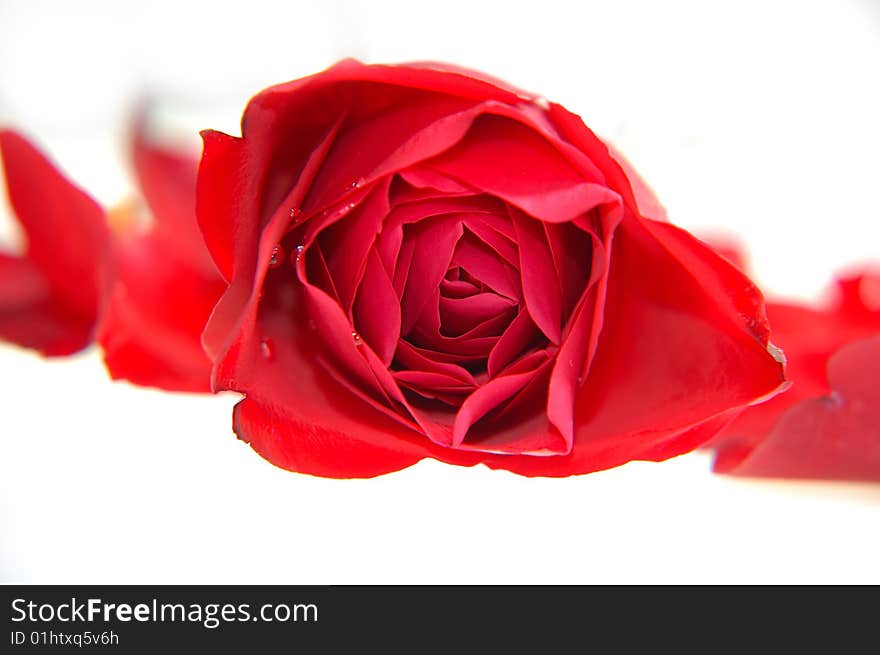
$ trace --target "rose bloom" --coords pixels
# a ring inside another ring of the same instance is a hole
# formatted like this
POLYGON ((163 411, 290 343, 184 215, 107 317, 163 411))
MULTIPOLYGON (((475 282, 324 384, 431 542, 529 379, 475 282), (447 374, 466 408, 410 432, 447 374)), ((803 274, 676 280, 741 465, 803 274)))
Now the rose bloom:
POLYGON ((481 463, 527 475, 560 476, 609 468, 634 459, 662 460, 700 446, 747 405, 776 393, 783 383, 783 367, 770 344, 761 295, 742 273, 690 234, 667 223, 645 184, 575 116, 560 106, 475 73, 443 65, 366 66, 349 59, 318 75, 269 88, 253 98, 244 112, 241 138, 206 130, 198 179, 197 216, 206 244, 226 287, 201 336, 212 363, 212 388, 245 394, 234 413, 234 431, 266 459, 287 469, 329 477, 366 477, 400 469, 427 457, 462 465, 481 463))

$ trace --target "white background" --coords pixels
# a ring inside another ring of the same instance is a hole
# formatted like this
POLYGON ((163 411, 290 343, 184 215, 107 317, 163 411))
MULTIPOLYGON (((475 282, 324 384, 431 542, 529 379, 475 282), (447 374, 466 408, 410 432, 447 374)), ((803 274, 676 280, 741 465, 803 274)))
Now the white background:
MULTIPOLYGON (((133 103, 146 93, 160 100, 166 127, 193 140, 196 129, 212 127, 234 132, 246 98, 267 85, 314 72, 349 54, 373 62, 441 59, 484 70, 565 104, 622 149, 655 188, 675 222, 701 234, 736 233, 751 251, 757 279, 772 295, 815 298, 835 270, 880 256, 880 84, 880 3, 870 1, 784 2, 431 2, 158 2, 0 0, 0 121, 23 129, 49 150, 68 173, 105 203, 118 202, 131 188, 120 138, 133 103)), ((427 461, 399 473, 368 481, 334 481, 287 473, 264 462, 230 433, 233 394, 214 397, 168 394, 108 381, 96 352, 53 363, 12 347, 0 348, 0 582, 282 582, 286 583, 433 582, 880 582, 880 485, 739 481, 710 474, 708 457, 694 453, 662 464, 634 463, 606 472, 562 480, 527 479, 481 468, 464 469, 427 461)), ((0 238, 14 246, 20 240, 7 214, 1 216, 0 238)))

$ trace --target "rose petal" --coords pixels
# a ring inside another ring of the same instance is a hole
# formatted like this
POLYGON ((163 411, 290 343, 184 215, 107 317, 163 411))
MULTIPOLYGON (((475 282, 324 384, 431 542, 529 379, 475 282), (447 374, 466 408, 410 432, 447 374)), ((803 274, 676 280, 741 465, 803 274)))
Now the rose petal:
POLYGON ((546 242, 550 250, 559 288, 561 289, 561 314, 566 319, 571 313, 587 285, 592 270, 593 240, 590 234, 570 224, 561 224, 543 223, 546 242))
MULTIPOLYGON (((396 171, 406 167, 399 159, 409 159, 405 153, 416 145, 412 140, 413 135, 440 132, 450 121, 440 120, 460 114, 474 106, 471 100, 417 90, 377 85, 366 86, 361 85, 351 90, 350 111, 352 126, 340 134, 337 147, 327 160, 316 180, 309 199, 310 206, 320 207, 333 202, 347 187, 361 179, 375 179, 377 169, 396 171), (389 166, 385 161, 392 152, 396 161, 389 166), (372 117, 357 120, 366 114, 372 117), (350 153, 360 153, 353 158, 350 153)), ((434 148, 435 140, 423 135, 417 146, 434 148)), ((453 119, 452 141, 457 140, 455 125, 458 121, 453 119)), ((442 144, 446 137, 437 135, 442 144)), ((417 155, 415 162, 423 157, 417 155)))
POLYGON ((876 372, 880 367, 880 335, 847 344, 828 360, 828 383, 833 392, 829 395, 800 401, 788 409, 765 437, 752 447, 742 443, 734 443, 720 450, 715 462, 715 471, 736 475, 849 480, 880 481, 880 388, 876 383, 876 372))
POLYGON ((125 379, 138 384, 179 391, 210 391, 211 363, 201 345, 201 335, 213 308, 226 286, 211 258, 199 229, 195 213, 197 161, 184 152, 157 145, 147 134, 145 114, 137 117, 133 137, 132 152, 139 185, 155 219, 147 234, 121 233, 115 237, 116 281, 97 335, 108 371, 114 379, 125 379))
POLYGON ((423 221, 413 225, 405 240, 412 240, 414 256, 411 261, 401 303, 402 311, 402 319, 401 334, 408 334, 421 316, 426 304, 432 296, 432 290, 436 290, 448 269, 455 247, 463 232, 460 222, 454 219, 442 218, 423 221))
POLYGON ((198 168, 198 157, 179 147, 175 148, 160 145, 149 136, 147 128, 148 115, 143 111, 136 116, 133 128, 131 152, 138 187, 155 221, 152 233, 161 235, 169 249, 208 278, 217 277, 217 270, 208 252, 196 218, 196 187, 198 168))
POLYGON ((27 348, 43 350, 51 343, 51 350, 46 354, 66 354, 82 348, 83 335, 90 332, 92 324, 71 314, 52 300, 48 280, 32 261, 0 254, 0 338, 27 348))
POLYGON ((338 293, 338 301, 347 313, 351 311, 356 292, 360 284, 367 266, 368 256, 382 227, 383 220, 389 209, 386 182, 376 188, 342 220, 321 231, 319 238, 333 282, 338 293))
MULTIPOLYGON (((608 278, 607 274, 612 248, 612 239, 618 224, 619 214, 612 208, 599 212, 597 219, 588 226, 581 223, 578 227, 591 241, 588 277, 575 304, 564 331, 563 341, 551 374, 548 391, 547 414, 550 421, 557 429, 565 441, 566 449, 572 449, 574 442, 574 408, 577 391, 591 369, 604 321, 608 278)), ((564 266, 576 267, 576 261, 567 261, 559 254, 563 247, 557 243, 554 260, 557 270, 564 266)), ((549 243, 554 230, 545 224, 545 229, 549 243)), ((570 236, 565 242, 571 245, 578 244, 578 239, 570 236)), ((569 271, 577 281, 584 273, 569 271)))
POLYGON ((400 336, 401 316, 400 304, 391 280, 381 262, 375 249, 369 253, 363 278, 358 293, 354 308, 355 324, 363 339, 369 343, 386 367, 390 365, 400 336))
POLYGON ((493 378, 525 350, 527 346, 535 342, 540 337, 540 333, 532 320, 528 311, 521 310, 510 323, 507 329, 494 346, 488 358, 487 368, 489 376, 493 378))
POLYGON ((448 197, 451 195, 463 195, 471 194, 473 189, 449 177, 432 170, 424 168, 418 166, 414 166, 398 173, 409 185, 422 189, 429 188, 435 192, 439 192, 444 197, 448 197))
POLYGON ((439 306, 439 290, 434 290, 419 320, 406 338, 415 344, 442 353, 452 359, 443 361, 455 361, 456 355, 464 361, 469 356, 487 357, 503 331, 505 325, 512 321, 514 308, 510 307, 509 312, 496 315, 477 325, 459 336, 447 336, 441 329, 439 306))
MULTIPOLYGON (((633 186, 624 168, 612 155, 607 145, 602 141, 588 128, 580 117, 555 103, 551 103, 547 114, 556 131, 562 139, 576 147, 580 152, 585 154, 589 161, 600 170, 608 187, 612 189, 622 197, 623 203, 637 213, 641 212, 639 203, 633 190, 633 186)), ((644 205, 648 208, 654 207, 654 203, 649 201, 644 205)), ((664 216, 649 216, 647 217, 662 220, 664 216)), ((639 189, 641 194, 645 189, 639 189)), ((642 198, 648 198, 643 193, 642 198)), ((640 187, 638 181, 635 186, 640 187)))
MULTIPOLYGON (((716 469, 720 472, 738 471, 737 463, 756 449, 771 434, 778 434, 776 427, 783 417, 831 392, 826 371, 830 364, 829 358, 846 345, 876 334, 880 331, 880 308, 869 306, 868 300, 860 291, 870 287, 871 281, 880 279, 876 272, 866 271, 836 280, 834 291, 822 305, 813 307, 783 302, 768 302, 767 312, 773 331, 774 341, 783 348, 787 362, 787 373, 793 384, 788 391, 765 402, 748 408, 707 446, 717 451, 716 469)), ((780 472, 786 469, 788 462, 794 462, 793 457, 780 452, 780 472)), ((768 466, 770 449, 762 452, 763 466, 768 466)), ((834 477, 834 469, 829 467, 826 477, 834 477)))
MULTIPOLYGON (((255 209, 258 204, 259 190, 254 184, 260 162, 249 156, 242 139, 237 139, 218 132, 202 132, 205 148, 200 165, 197 186, 197 209, 198 219, 206 244, 220 271, 230 283, 214 310, 203 334, 203 344, 211 359, 218 362, 227 350, 232 347, 241 331, 250 328, 255 319, 257 291, 268 266, 272 251, 280 242, 290 223, 290 210, 300 207, 317 172, 335 140, 340 124, 339 119, 325 131, 303 165, 297 182, 288 192, 285 201, 277 207, 265 226, 259 224, 255 209), (238 176, 244 174, 246 179, 240 184, 238 176)), ((342 216, 326 217, 322 224, 326 225, 342 216)))
POLYGON ((559 344, 561 339, 562 323, 562 297, 559 281, 554 265, 552 254, 541 223, 515 210, 511 210, 519 245, 520 267, 520 277, 526 306, 533 321, 553 343, 559 344))
POLYGON ((439 301, 440 323, 442 332, 445 336, 456 337, 462 336, 483 323, 501 315, 506 319, 502 325, 509 323, 509 314, 516 311, 516 303, 508 298, 492 293, 480 293, 462 298, 453 298, 441 297, 439 301))
POLYGON ((457 244, 452 259, 452 263, 459 266, 468 272, 472 277, 486 285, 498 293, 512 300, 518 300, 522 298, 522 292, 520 284, 520 272, 503 259, 498 257, 494 250, 470 231, 466 229, 457 244))
POLYGON ((546 410, 547 398, 547 386, 553 360, 547 360, 539 369, 535 370, 531 379, 498 410, 489 417, 471 427, 465 440, 460 447, 465 450, 502 454, 503 458, 488 454, 485 463, 492 467, 507 468, 511 465, 528 468, 530 460, 533 466, 540 469, 545 466, 547 460, 558 461, 568 448, 564 438, 547 418, 546 410))
POLYGON ((635 201, 635 206, 640 215, 656 220, 666 222, 668 218, 666 209, 660 202, 652 188, 646 182, 623 154, 610 144, 605 144, 609 153, 616 163, 620 165, 631 188, 635 201))
POLYGON ((16 277, 1 284, 7 288, 21 284, 23 289, 31 289, 31 303, 22 305, 24 291, 0 297, 0 313, 3 317, 0 335, 21 345, 36 349, 48 356, 66 355, 86 347, 92 339, 94 327, 110 282, 111 268, 109 237, 104 221, 104 212, 93 199, 66 179, 35 147, 15 132, 3 129, 0 133, 0 146, 10 204, 26 235, 27 245, 24 257, 31 264, 5 265, 2 274, 16 277), (37 283, 37 275, 44 279, 37 283))
POLYGON ((36 265, 31 260, 6 255, 0 252, 0 307, 11 315, 15 312, 26 311, 28 306, 47 300, 50 292, 48 281, 36 265))
POLYGON ((586 181, 581 173, 556 151, 552 145, 519 122, 503 116, 483 115, 475 120, 465 138, 454 147, 429 161, 426 166, 470 184, 507 201, 533 216, 551 222, 568 221, 600 204, 619 201, 618 195, 597 181, 586 181), (517 162, 517 166, 510 166, 508 162, 517 162))
POLYGON ((465 385, 475 386, 473 376, 466 369, 455 363, 438 361, 425 355, 423 350, 412 345, 404 340, 400 340, 395 355, 395 359, 401 370, 433 372, 446 375, 465 385))
POLYGON ((758 338, 760 318, 754 314, 743 318, 734 308, 758 301, 759 294, 746 278, 684 231, 666 231, 662 244, 634 223, 621 223, 616 232, 607 294, 605 318, 593 367, 577 398, 576 448, 583 439, 594 440, 601 436, 680 428, 696 424, 704 418, 775 393, 783 383, 782 366, 767 350, 766 336, 758 338), (727 313, 717 307, 716 294, 705 289, 722 290, 733 300, 727 313))
POLYGON ((482 417, 512 397, 534 378, 541 366, 550 360, 545 352, 536 352, 520 361, 520 365, 512 368, 510 372, 492 379, 478 388, 464 400, 456 415, 453 430, 453 447, 459 447, 463 443, 471 426, 482 417))
POLYGON ((486 214, 467 214, 462 216, 465 227, 502 258, 511 266, 518 267, 519 263, 518 247, 515 238, 515 233, 511 225, 507 227, 513 236, 509 237, 503 234, 496 227, 506 219, 498 215, 486 214))
POLYGON ((97 339, 103 349, 105 364, 113 379, 125 379, 138 384, 178 391, 210 392, 211 363, 201 346, 201 334, 216 302, 227 286, 216 271, 213 277, 205 277, 202 267, 188 259, 181 261, 178 252, 181 246, 173 247, 159 233, 144 236, 121 237, 117 247, 117 281, 101 323, 97 339))

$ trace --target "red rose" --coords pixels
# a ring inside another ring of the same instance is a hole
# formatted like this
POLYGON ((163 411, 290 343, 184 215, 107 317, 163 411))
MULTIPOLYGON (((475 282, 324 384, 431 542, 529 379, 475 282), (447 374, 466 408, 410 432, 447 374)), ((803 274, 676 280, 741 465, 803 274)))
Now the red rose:
POLYGON ((69 355, 90 345, 111 277, 109 238, 102 208, 87 194, 67 180, 37 149, 21 136, 9 130, 0 130, 0 146, 9 200, 14 214, 23 228, 26 239, 26 249, 23 255, 0 252, 0 338, 51 356, 69 355))
POLYGON ((880 273, 864 271, 837 279, 832 295, 823 306, 811 307, 792 303, 768 302, 767 309, 775 340, 785 350, 792 387, 788 391, 747 410, 713 439, 709 446, 716 451, 715 468, 717 472, 746 476, 808 478, 880 481, 880 388, 876 383, 876 373, 880 368, 880 273))
POLYGON ((662 460, 704 443, 741 408, 780 389, 783 367, 770 353, 761 295, 745 276, 688 233, 640 213, 657 205, 632 178, 578 117, 562 107, 469 72, 438 65, 368 66, 348 60, 318 75, 273 87, 254 97, 244 113, 241 138, 206 130, 198 184, 197 214, 207 245, 228 286, 202 337, 213 362, 213 387, 247 394, 235 409, 234 431, 271 462, 288 469, 331 477, 369 476, 400 469, 428 456, 456 464, 482 463, 523 474, 557 476, 605 469, 633 459, 662 460))

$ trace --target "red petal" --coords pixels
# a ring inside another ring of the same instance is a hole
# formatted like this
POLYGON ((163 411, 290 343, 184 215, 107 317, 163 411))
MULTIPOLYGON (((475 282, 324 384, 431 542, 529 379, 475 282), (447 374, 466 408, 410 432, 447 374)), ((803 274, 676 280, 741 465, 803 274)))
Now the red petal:
POLYGON ((28 306, 46 300, 49 295, 50 291, 47 279, 32 261, 23 258, 10 256, 0 253, 0 306, 3 312, 13 316, 13 312, 27 311, 28 306))
MULTIPOLYGON (((244 323, 244 330, 255 317, 257 296, 274 249, 278 246, 290 223, 290 212, 301 207, 309 188, 334 142, 340 125, 339 119, 328 127, 297 169, 298 176, 274 211, 265 219, 261 216, 259 183, 264 172, 266 152, 258 156, 248 150, 244 141, 218 132, 202 132, 206 147, 200 164, 197 186, 197 216, 206 244, 221 272, 230 283, 214 310, 203 334, 203 344, 214 361, 219 361, 235 341, 244 323)), ((305 242, 312 243, 316 229, 310 221, 305 242)), ((321 222, 323 227, 345 215, 339 212, 321 222)))
MULTIPOLYGON (((574 410, 577 391, 590 371, 604 321, 608 280, 608 265, 612 250, 612 239, 617 227, 620 213, 612 209, 605 209, 594 216, 592 221, 579 221, 579 227, 587 238, 590 257, 585 263, 578 255, 563 257, 560 251, 583 242, 571 236, 566 239, 564 245, 558 240, 560 226, 545 225, 545 232, 554 255, 556 270, 567 271, 568 284, 586 277, 567 324, 562 344, 550 377, 547 402, 547 416, 565 440, 567 451, 574 445, 574 410), (573 270, 579 259, 588 270, 582 271, 573 270)), ((560 284, 565 287, 560 274, 560 284)))
MULTIPOLYGON (((788 374, 793 384, 787 392, 748 409, 709 444, 717 450, 716 471, 747 475, 788 475, 798 477, 836 477, 842 469, 830 463, 824 473, 793 453, 785 454, 783 444, 795 444, 784 434, 791 429, 782 425, 797 425, 799 420, 789 415, 807 416, 809 412, 804 408, 813 406, 832 390, 826 373, 844 346, 880 332, 880 309, 870 302, 870 286, 880 280, 880 274, 865 273, 837 280, 835 295, 822 307, 815 308, 787 303, 768 303, 767 310, 772 327, 774 341, 785 351, 788 374), (750 461, 752 451, 761 453, 760 464, 740 466, 741 461, 750 461), (763 445, 773 435, 775 445, 763 445)), ((854 458, 859 454, 860 443, 858 435, 832 434, 832 425, 842 425, 843 418, 825 420, 823 429, 828 438, 850 444, 854 458)), ((820 434, 818 429, 802 434, 804 448, 823 448, 821 444, 812 445, 809 439, 820 434)), ((831 412, 842 417, 849 409, 839 409, 831 412)), ((840 389, 848 388, 850 381, 843 379, 840 389)), ((861 455, 869 457, 868 450, 861 455)))
POLYGON ((767 350, 766 326, 762 326, 760 294, 743 275, 687 233, 669 225, 646 221, 648 228, 662 227, 657 237, 634 221, 623 221, 615 234, 606 302, 605 319, 593 368, 578 398, 578 442, 583 436, 680 427, 696 424, 731 407, 742 406, 777 391, 783 381, 782 366, 767 350), (739 311, 753 305, 759 308, 749 314, 739 311))
POLYGON ((522 295, 520 280, 520 274, 518 268, 497 257, 491 247, 468 231, 465 231, 462 237, 458 242, 452 259, 452 263, 460 266, 472 276, 497 292, 511 299, 520 299, 522 295))
MULTIPOLYGON (((462 445, 471 426, 490 411, 499 407, 505 401, 511 398, 539 374, 541 369, 550 365, 551 359, 546 352, 538 351, 522 359, 507 372, 486 382, 465 399, 456 414, 453 431, 453 446, 458 447, 462 445)), ((532 446, 537 450, 547 448, 547 444, 543 443, 532 446)))
POLYGON ((430 167, 507 201, 534 217, 553 222, 568 221, 600 204, 619 201, 619 197, 602 183, 601 179, 589 180, 548 141, 519 121, 502 116, 483 115, 476 120, 465 138, 455 147, 429 161, 430 167), (508 165, 513 161, 517 166, 508 165))
POLYGON ((373 250, 376 238, 381 230, 383 219, 389 210, 387 190, 388 186, 387 182, 377 186, 368 196, 343 219, 320 233, 320 240, 330 274, 338 294, 337 300, 346 312, 350 312, 367 265, 369 253, 373 250))
POLYGON ((101 324, 98 336, 108 370, 114 379, 125 379, 137 384, 179 391, 210 391, 211 363, 201 345, 201 335, 212 309, 226 286, 217 273, 210 279, 189 259, 182 261, 177 250, 159 235, 121 237, 117 249, 117 282, 101 324))
POLYGON ((210 257, 198 226, 195 211, 197 161, 186 153, 157 145, 148 137, 145 127, 146 115, 137 119, 133 136, 132 151, 137 178, 154 219, 148 234, 119 234, 116 239, 117 281, 99 330, 98 339, 104 351, 105 362, 112 377, 143 385, 179 391, 210 391, 211 363, 201 345, 201 335, 213 308, 226 286, 210 257))
POLYGON ((199 162, 198 156, 183 149, 160 145, 148 136, 146 113, 141 113, 136 118, 133 130, 131 147, 132 159, 139 189, 154 219, 153 233, 161 236, 171 250, 192 266, 199 269, 209 278, 217 277, 217 270, 210 257, 196 219, 196 187, 199 162))
POLYGON ((207 247, 224 279, 231 280, 233 275, 234 239, 237 232, 236 226, 242 217, 249 215, 258 201, 258 191, 254 184, 256 176, 242 140, 216 131, 202 131, 204 148, 197 180, 197 210, 198 222, 207 247))
POLYGON ((27 238, 26 264, 14 265, 7 263, 0 272, 0 276, 15 276, 0 283, 0 287, 7 289, 0 298, 0 335, 21 345, 39 350, 45 355, 66 355, 86 347, 91 342, 95 323, 109 283, 110 275, 109 237, 104 221, 104 212, 93 199, 66 179, 35 147, 14 131, 0 131, 0 151, 4 163, 9 200, 27 238), (21 289, 11 295, 7 290, 20 285, 21 289), (29 294, 30 302, 23 302, 29 294))
POLYGON ((375 249, 370 252, 354 309, 355 322, 362 337, 373 349, 386 366, 390 366, 400 336, 401 316, 400 303, 392 283, 375 249))
POLYGON ((487 361, 487 368, 490 378, 494 377, 506 367, 531 343, 541 335, 531 318, 528 311, 521 310, 511 322, 492 349, 487 361))
POLYGON ((404 370, 418 372, 423 371, 441 374, 452 378, 465 385, 474 386, 475 382, 471 373, 457 363, 452 363, 435 360, 425 355, 423 351, 403 340, 399 342, 395 358, 402 366, 404 370))
POLYGON ((426 220, 413 226, 413 251, 420 254, 411 260, 401 303, 402 309, 402 334, 408 334, 420 317, 425 306, 431 299, 433 290, 437 289, 449 266, 455 246, 463 232, 461 223, 454 219, 441 219, 426 220))
MULTIPOLYGON (((291 413, 269 404, 263 404, 249 397, 241 401, 234 409, 233 426, 235 432, 259 454, 275 465, 288 470, 329 478, 367 478, 399 470, 414 464, 425 456, 418 448, 408 444, 386 432, 377 433, 358 425, 357 411, 349 412, 350 417, 337 412, 329 422, 322 416, 314 416, 298 411, 291 413), (365 441, 364 436, 375 437, 381 435, 387 438, 365 441)), ((370 423, 375 424, 377 419, 370 417, 370 423)))
POLYGON ((519 270, 525 303, 533 321, 554 344, 559 344, 561 340, 562 320, 562 292, 554 265, 552 253, 546 238, 546 234, 541 223, 514 210, 513 219, 519 246, 520 266, 519 270))
POLYGON ((876 373, 880 368, 880 335, 848 344, 829 358, 827 368, 828 384, 834 391, 829 395, 800 401, 785 412, 766 436, 754 447, 739 443, 731 443, 720 451, 715 463, 716 471, 738 475, 849 480, 880 481, 880 388, 876 383, 876 373))
POLYGON ((660 202, 653 190, 624 156, 615 148, 609 144, 605 144, 610 154, 623 170, 634 195, 636 207, 641 216, 664 222, 668 220, 667 211, 660 202))

